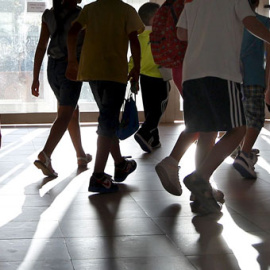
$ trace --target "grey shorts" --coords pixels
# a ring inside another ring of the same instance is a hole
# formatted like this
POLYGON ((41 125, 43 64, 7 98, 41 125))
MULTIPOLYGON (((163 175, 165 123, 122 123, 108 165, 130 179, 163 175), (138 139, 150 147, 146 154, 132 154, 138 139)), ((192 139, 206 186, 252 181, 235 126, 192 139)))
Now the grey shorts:
POLYGON ((126 84, 116 82, 108 81, 90 81, 89 83, 99 110, 98 127, 97 134, 108 137, 112 137, 116 136, 116 131, 119 125, 119 117, 121 108, 124 101, 126 88, 126 84))
POLYGON ((59 105, 64 106, 69 106, 76 107, 77 105, 81 90, 82 82, 72 81, 67 79, 65 75, 66 70, 67 66, 67 62, 63 60, 57 60, 50 57, 49 58, 47 70, 47 74, 49 83, 58 101, 59 105))
POLYGON ((264 92, 265 90, 263 87, 259 86, 243 86, 243 102, 245 114, 246 117, 247 127, 256 128, 254 129, 260 130, 264 126, 265 116, 265 96, 264 92))
POLYGON ((183 85, 184 109, 184 118, 187 132, 207 132, 228 131, 234 128, 246 125, 241 93, 240 84, 215 77, 206 77, 203 78, 185 81, 183 85))

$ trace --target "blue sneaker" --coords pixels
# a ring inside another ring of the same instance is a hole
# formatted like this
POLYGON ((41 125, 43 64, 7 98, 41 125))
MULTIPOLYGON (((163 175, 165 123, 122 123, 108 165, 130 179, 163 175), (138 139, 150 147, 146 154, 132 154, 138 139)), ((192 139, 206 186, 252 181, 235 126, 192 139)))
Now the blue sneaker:
POLYGON ((88 190, 90 192, 107 193, 111 193, 115 192, 119 190, 118 185, 112 182, 112 179, 110 175, 104 173, 104 175, 100 178, 98 178, 93 175, 91 176, 89 185, 88 190))
POLYGON ((115 182, 123 182, 127 177, 130 174, 137 168, 137 162, 136 164, 135 160, 129 160, 125 159, 125 163, 124 165, 120 167, 121 166, 115 166, 114 179, 115 182))

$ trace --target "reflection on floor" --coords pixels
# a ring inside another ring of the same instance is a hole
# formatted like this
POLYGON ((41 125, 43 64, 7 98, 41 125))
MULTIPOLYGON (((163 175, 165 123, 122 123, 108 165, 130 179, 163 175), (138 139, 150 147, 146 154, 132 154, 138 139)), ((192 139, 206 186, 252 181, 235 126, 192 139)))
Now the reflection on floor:
MULTIPOLYGON (((60 174, 56 180, 44 178, 40 171, 34 167, 33 162, 47 137, 49 129, 44 127, 2 128, 3 144, 0 153, 0 270, 23 269, 45 270, 50 269, 63 270, 80 269, 103 270, 172 270, 176 269, 231 270, 242 269, 247 270, 270 269, 270 150, 269 146, 270 136, 269 128, 264 128, 256 145, 261 151, 256 168, 259 178, 255 181, 244 180, 232 167, 232 158, 227 158, 214 174, 213 179, 217 187, 225 192, 226 202, 223 209, 223 217, 217 221, 210 217, 198 217, 191 213, 189 203, 189 191, 184 187, 182 197, 173 196, 164 191, 154 170, 154 165, 169 153, 178 135, 183 128, 181 124, 161 125, 162 147, 151 154, 144 154, 132 137, 121 143, 124 155, 132 155, 138 164, 138 168, 124 183, 120 184, 120 191, 116 194, 105 195, 91 194, 87 192, 88 183, 93 167, 92 162, 85 171, 77 171, 75 154, 68 135, 66 134, 53 155, 52 160, 54 168, 60 174)), ((82 134, 85 150, 95 156, 96 140, 96 126, 82 126, 82 134)), ((194 169, 194 155, 195 145, 192 145, 180 163, 180 180, 194 169)), ((106 173, 113 174, 113 163, 110 158, 106 173)))

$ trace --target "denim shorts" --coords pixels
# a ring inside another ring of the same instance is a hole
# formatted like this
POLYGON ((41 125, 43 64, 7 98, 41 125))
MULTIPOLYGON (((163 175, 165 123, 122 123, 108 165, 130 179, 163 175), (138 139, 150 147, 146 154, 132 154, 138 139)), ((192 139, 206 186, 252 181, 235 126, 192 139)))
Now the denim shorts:
POLYGON ((256 86, 243 86, 243 97, 244 95, 243 101, 244 109, 246 118, 247 126, 248 127, 254 128, 260 131, 263 126, 264 126, 265 116, 265 96, 264 92, 265 90, 263 87, 254 85, 256 86))
POLYGON ((98 127, 97 134, 108 137, 116 137, 116 131, 119 125, 119 117, 121 108, 124 101, 126 88, 126 84, 121 83, 117 82, 107 81, 90 81, 89 83, 94 97, 96 102, 99 109, 98 127))
POLYGON ((59 105, 64 106, 69 106, 76 107, 80 94, 81 90, 82 82, 72 81, 67 79, 65 75, 66 70, 67 66, 67 62, 64 60, 59 60, 49 57, 47 71, 48 80, 51 87, 58 101, 59 105))

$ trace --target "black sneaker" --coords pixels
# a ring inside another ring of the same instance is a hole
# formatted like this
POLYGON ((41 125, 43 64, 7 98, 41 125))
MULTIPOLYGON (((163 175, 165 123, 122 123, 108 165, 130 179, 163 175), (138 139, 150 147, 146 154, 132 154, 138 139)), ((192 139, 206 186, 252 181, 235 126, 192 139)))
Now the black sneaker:
POLYGON ((152 135, 151 134, 146 132, 142 129, 139 129, 135 135, 134 136, 135 139, 140 146, 142 150, 148 153, 151 153, 152 151, 152 147, 151 145, 154 139, 152 135))
POLYGON ((159 138, 159 133, 158 129, 155 129, 155 130, 151 132, 152 136, 153 136, 153 140, 151 144, 151 146, 153 149, 160 148, 161 146, 161 144, 159 138))
POLYGON ((119 190, 118 185, 113 183, 110 175, 104 173, 104 175, 100 178, 98 178, 93 175, 91 176, 89 185, 88 190, 90 192, 109 193, 115 192, 119 190))
POLYGON ((137 168, 137 163, 133 160, 128 160, 126 158, 124 164, 120 164, 120 166, 115 166, 114 179, 114 181, 119 182, 123 182, 127 177, 130 174, 137 168))
POLYGON ((156 149, 161 147, 161 144, 159 140, 154 140, 151 145, 152 149, 156 149))

